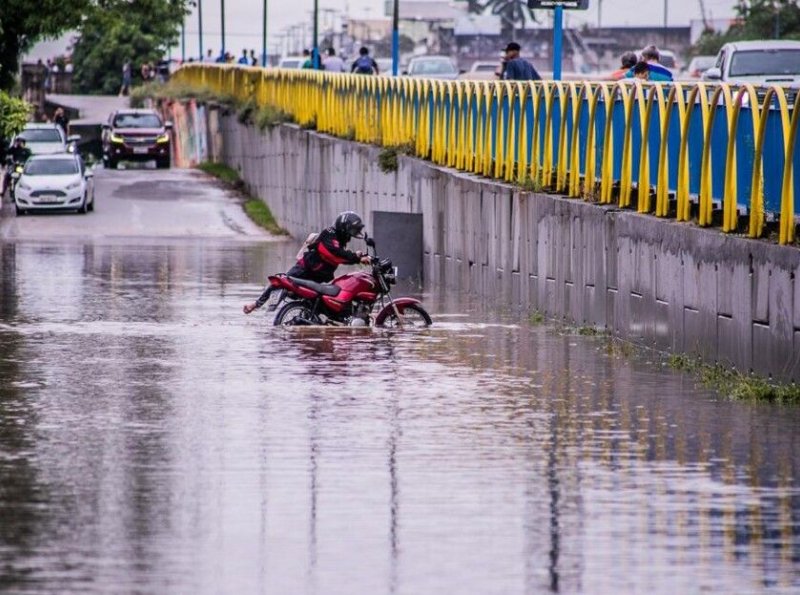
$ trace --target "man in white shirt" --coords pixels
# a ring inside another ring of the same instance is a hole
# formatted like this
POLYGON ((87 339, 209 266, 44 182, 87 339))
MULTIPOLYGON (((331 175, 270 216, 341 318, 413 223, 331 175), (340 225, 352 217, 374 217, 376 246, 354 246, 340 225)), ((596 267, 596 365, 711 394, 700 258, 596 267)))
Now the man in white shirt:
POLYGON ((327 48, 327 56, 323 63, 323 67, 325 71, 330 72, 334 72, 339 73, 344 72, 344 63, 342 59, 338 56, 337 56, 333 47, 327 48))

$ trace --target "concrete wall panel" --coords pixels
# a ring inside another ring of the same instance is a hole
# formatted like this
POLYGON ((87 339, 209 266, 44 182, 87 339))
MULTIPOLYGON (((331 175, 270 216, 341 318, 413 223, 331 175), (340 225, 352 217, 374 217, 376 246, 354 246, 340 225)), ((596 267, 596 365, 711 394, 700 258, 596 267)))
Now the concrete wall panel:
POLYGON ((209 151, 239 171, 251 192, 266 201, 282 226, 298 237, 329 224, 339 211, 350 209, 361 211, 370 227, 372 211, 421 214, 424 272, 431 282, 490 297, 501 290, 512 304, 578 323, 603 327, 621 336, 659 348, 692 353, 784 379, 800 380, 800 287, 794 280, 800 272, 800 250, 757 242, 654 217, 550 195, 525 193, 506 185, 457 172, 406 156, 399 156, 397 172, 382 173, 376 165, 379 148, 331 138, 287 125, 263 132, 240 125, 233 114, 208 109, 209 151))

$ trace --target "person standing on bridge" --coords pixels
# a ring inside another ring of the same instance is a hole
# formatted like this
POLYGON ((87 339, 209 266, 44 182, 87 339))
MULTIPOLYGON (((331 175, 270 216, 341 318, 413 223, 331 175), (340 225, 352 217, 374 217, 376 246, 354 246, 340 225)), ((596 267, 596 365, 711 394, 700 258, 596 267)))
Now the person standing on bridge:
POLYGON ((626 77, 627 73, 637 64, 638 58, 635 52, 625 52, 621 57, 621 68, 611 74, 611 79, 616 81, 621 80, 626 77))
POLYGON ((119 95, 121 96, 125 96, 129 95, 132 77, 131 63, 129 59, 126 59, 123 64, 122 69, 122 83, 119 95))
POLYGON ((361 47, 359 51, 359 56, 353 63, 351 67, 351 73, 362 74, 372 74, 379 75, 379 69, 376 61, 369 55, 369 51, 367 47, 361 47))
MULTIPOLYGON (((352 252, 345 247, 351 238, 361 238, 364 226, 362 219, 356 212, 346 211, 337 217, 333 225, 309 237, 306 242, 307 249, 299 254, 296 264, 287 272, 287 276, 310 280, 319 283, 327 283, 333 280, 336 269, 343 264, 371 264, 371 258, 360 251, 352 252)), ((266 303, 274 287, 268 285, 257 300, 244 306, 243 313, 249 314, 266 303)))
MULTIPOLYGON (((649 71, 648 80, 652 82, 673 82, 673 77, 672 72, 660 64, 660 53, 655 45, 651 45, 643 50, 641 56, 641 60, 646 63, 649 71)), ((633 68, 626 73, 626 78, 635 78, 635 74, 633 68)))
POLYGON ((328 72, 333 72, 340 73, 344 72, 344 63, 341 57, 337 56, 334 48, 330 46, 327 50, 327 56, 323 64, 323 69, 328 72))
POLYGON ((515 42, 510 42, 505 49, 506 64, 503 73, 503 80, 523 81, 541 80, 541 77, 532 64, 520 56, 521 46, 515 42))

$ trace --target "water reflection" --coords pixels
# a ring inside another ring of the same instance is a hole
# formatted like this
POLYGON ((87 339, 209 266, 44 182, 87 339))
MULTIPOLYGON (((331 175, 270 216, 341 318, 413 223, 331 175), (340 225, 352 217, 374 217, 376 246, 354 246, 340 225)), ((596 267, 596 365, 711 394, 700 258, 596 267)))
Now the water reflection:
POLYGON ((664 592, 797 590, 800 564, 797 409, 731 402, 696 387, 691 378, 615 352, 602 339, 575 336, 546 327, 522 325, 471 298, 432 292, 424 297, 439 317, 434 329, 411 334, 364 330, 273 329, 265 317, 242 317, 239 307, 258 292, 265 272, 283 269, 296 247, 177 243, 160 245, 0 244, 0 562, 4 569, 0 585, 16 590, 73 591, 392 593, 473 592, 664 592))

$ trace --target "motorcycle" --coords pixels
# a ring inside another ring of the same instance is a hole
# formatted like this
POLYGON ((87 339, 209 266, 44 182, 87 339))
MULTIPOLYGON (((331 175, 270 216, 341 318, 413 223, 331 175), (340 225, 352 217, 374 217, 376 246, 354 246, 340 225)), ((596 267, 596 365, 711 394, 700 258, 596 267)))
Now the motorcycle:
POLYGON ((419 300, 409 297, 391 298, 390 286, 396 284, 397 272, 390 259, 382 259, 377 256, 374 239, 365 236, 371 263, 368 270, 361 270, 339 276, 328 285, 280 274, 269 277, 269 282, 279 295, 279 304, 288 299, 275 316, 274 325, 283 326, 320 325, 362 327, 373 325, 380 327, 426 327, 432 324, 431 318, 419 300), (377 314, 372 317, 377 305, 377 314))
POLYGON ((6 188, 9 190, 9 195, 13 200, 16 183, 23 171, 24 167, 24 162, 20 162, 13 160, 10 156, 6 160, 6 167, 3 178, 3 192, 0 196, 5 193, 6 188))

